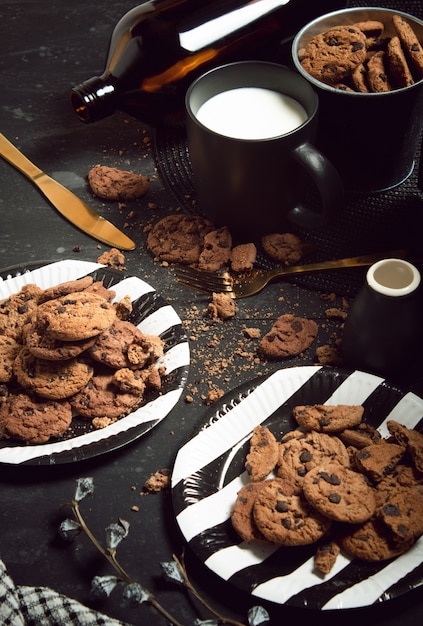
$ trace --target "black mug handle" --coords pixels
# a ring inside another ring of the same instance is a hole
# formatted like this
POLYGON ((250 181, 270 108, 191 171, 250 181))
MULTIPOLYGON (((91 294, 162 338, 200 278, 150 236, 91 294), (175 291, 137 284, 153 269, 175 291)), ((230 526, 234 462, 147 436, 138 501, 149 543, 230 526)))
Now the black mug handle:
POLYGON ((320 212, 313 211, 300 204, 292 210, 289 215, 290 220, 300 226, 307 228, 321 228, 332 220, 333 216, 338 212, 344 201, 344 188, 340 177, 336 169, 330 161, 318 150, 307 142, 294 149, 293 154, 294 159, 304 168, 311 177, 317 187, 321 201, 321 208, 320 212))

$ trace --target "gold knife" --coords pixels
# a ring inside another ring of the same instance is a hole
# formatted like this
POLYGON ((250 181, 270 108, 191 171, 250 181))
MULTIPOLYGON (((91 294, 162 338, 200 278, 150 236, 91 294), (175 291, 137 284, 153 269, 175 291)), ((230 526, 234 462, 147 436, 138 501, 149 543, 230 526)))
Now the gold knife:
POLYGON ((123 250, 135 250, 136 244, 132 240, 69 190, 47 175, 36 166, 15 147, 4 135, 0 133, 0 155, 7 161, 32 181, 57 210, 73 224, 86 233, 104 243, 123 250))

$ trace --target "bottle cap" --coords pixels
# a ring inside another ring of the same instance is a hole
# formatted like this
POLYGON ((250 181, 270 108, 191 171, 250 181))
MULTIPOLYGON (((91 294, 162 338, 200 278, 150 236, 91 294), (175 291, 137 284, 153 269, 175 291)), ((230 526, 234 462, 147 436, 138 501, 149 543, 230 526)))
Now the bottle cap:
POLYGON ((107 81, 99 77, 95 77, 73 88, 70 95, 72 105, 77 115, 82 121, 87 123, 97 121, 112 114, 116 110, 118 102, 118 94, 116 86, 112 80, 108 79, 107 81))

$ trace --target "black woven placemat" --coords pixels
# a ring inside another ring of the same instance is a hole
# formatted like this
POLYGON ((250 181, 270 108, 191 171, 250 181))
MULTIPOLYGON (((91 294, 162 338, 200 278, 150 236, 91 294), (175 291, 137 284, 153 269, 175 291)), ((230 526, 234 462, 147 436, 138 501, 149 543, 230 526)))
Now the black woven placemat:
MULTIPOLYGON (((336 221, 330 226, 321 231, 303 231, 298 228, 291 228, 293 232, 315 244, 315 250, 307 260, 314 261, 352 256, 369 252, 383 252, 407 247, 416 257, 420 255, 423 229, 423 193, 419 186, 419 169, 423 170, 423 160, 418 153, 416 159, 414 171, 407 181, 394 189, 378 194, 347 194, 344 206, 340 208, 336 221)), ((184 122, 180 120, 174 120, 155 128, 155 159, 161 179, 167 186, 184 212, 192 214, 202 214, 196 195, 187 145, 184 122)), ((354 295, 363 283, 365 269, 352 269, 299 276, 294 279, 296 283, 309 288, 335 292, 342 295, 354 295)), ((379 2, 349 2, 346 6, 379 6, 409 13, 423 20, 423 1, 404 1, 379 2)), ((265 267, 274 267, 273 263, 262 253, 259 241, 255 241, 258 248, 258 265, 265 267)), ((313 204, 313 192, 310 188, 309 201, 313 204)))

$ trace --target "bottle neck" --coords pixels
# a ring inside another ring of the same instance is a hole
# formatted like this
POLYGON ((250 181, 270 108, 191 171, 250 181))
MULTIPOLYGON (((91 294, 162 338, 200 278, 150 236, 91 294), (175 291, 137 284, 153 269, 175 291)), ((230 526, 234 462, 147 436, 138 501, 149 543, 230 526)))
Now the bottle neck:
POLYGON ((99 77, 95 77, 73 88, 70 96, 72 105, 76 113, 81 120, 86 123, 97 121, 114 113, 118 105, 118 89, 110 75, 106 80, 99 77))

